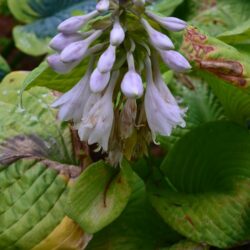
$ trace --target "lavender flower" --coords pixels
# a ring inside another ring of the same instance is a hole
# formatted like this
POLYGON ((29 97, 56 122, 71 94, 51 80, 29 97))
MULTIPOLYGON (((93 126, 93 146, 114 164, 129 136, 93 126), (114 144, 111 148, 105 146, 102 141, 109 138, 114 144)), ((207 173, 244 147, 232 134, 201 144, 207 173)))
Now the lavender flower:
POLYGON ((102 33, 102 31, 98 30, 97 31, 88 37, 87 39, 71 43, 66 47, 63 50, 60 55, 62 61, 66 63, 68 62, 72 62, 80 60, 82 60, 82 59, 87 51, 90 44, 99 37, 102 33))
POLYGON ((98 12, 103 12, 108 10, 109 8, 110 3, 109 2, 111 1, 107 0, 101 0, 97 3, 96 8, 96 10, 100 11, 98 12))
POLYGON ((189 62, 178 52, 173 50, 175 46, 168 36, 155 28, 159 24, 165 29, 173 31, 180 31, 186 27, 186 23, 178 18, 170 17, 161 17, 146 10, 147 6, 144 0, 125 1, 107 0, 98 0, 95 10, 85 15, 72 17, 61 23, 58 27, 60 33, 53 38, 49 46, 57 52, 47 58, 48 63, 56 72, 65 74, 69 72, 87 57, 91 58, 88 69, 84 77, 69 91, 60 97, 51 107, 59 108, 59 118, 63 120, 73 120, 75 128, 77 128, 80 139, 90 144, 97 143, 102 150, 109 151, 109 157, 114 164, 120 161, 123 152, 129 143, 133 142, 144 154, 146 146, 142 143, 149 143, 150 130, 155 140, 157 134, 170 135, 173 128, 177 126, 185 126, 184 116, 186 111, 179 107, 175 99, 161 77, 158 62, 158 58, 171 69, 177 72, 184 72, 191 68, 189 62), (144 28, 146 32, 142 32, 138 29, 134 29, 138 24, 138 28, 144 28), (97 18, 91 22, 90 20, 102 14, 101 20, 97 18), (84 32, 80 29, 88 22, 84 32), (146 74, 146 84, 142 82, 146 74), (147 91, 144 96, 144 86, 147 91), (110 138, 112 129, 112 141, 110 138))
POLYGON ((82 117, 82 113, 84 109, 85 104, 85 100, 89 97, 90 93, 91 93, 88 84, 91 72, 93 68, 93 60, 91 60, 88 70, 83 78, 69 91, 64 94, 54 102, 51 106, 51 107, 56 108, 60 108, 59 111, 58 116, 60 120, 73 120, 74 122, 78 122, 80 121, 82 117))
POLYGON ((114 87, 119 75, 119 71, 116 71, 112 74, 110 83, 104 94, 89 110, 85 109, 83 115, 82 121, 79 126, 79 135, 82 140, 86 141, 90 144, 98 143, 106 152, 108 149, 108 144, 111 131, 113 123, 114 116, 112 98, 113 91, 114 87))
POLYGON ((141 20, 141 21, 147 32, 150 38, 152 44, 158 49, 164 50, 173 49, 174 47, 174 46, 171 40, 164 34, 156 30, 150 26, 148 22, 144 19, 141 20))
POLYGON ((82 35, 78 33, 69 34, 69 35, 61 33, 60 33, 54 37, 50 42, 49 46, 53 49, 59 51, 61 51, 66 47, 72 43, 75 42, 82 40, 82 35))
POLYGON ((110 77, 110 73, 109 71, 104 73, 100 72, 98 68, 96 68, 93 72, 90 79, 90 88, 92 92, 97 93, 103 91, 106 87, 109 81, 110 77))
POLYGON ((184 72, 192 68, 191 67, 191 66, 187 60, 179 53, 173 50, 164 50, 166 51, 160 50, 159 52, 162 58, 165 63, 166 64, 167 64, 169 68, 177 72, 184 72))
POLYGON ((173 17, 161 17, 157 15, 152 13, 153 12, 146 11, 147 16, 149 17, 158 23, 164 28, 171 31, 180 31, 186 28, 187 25, 186 22, 180 19, 173 17))
POLYGON ((147 87, 145 97, 145 103, 144 101, 145 108, 148 124, 151 130, 154 141, 155 141, 157 133, 158 134, 169 136, 174 128, 178 125, 185 128, 185 122, 183 118, 185 111, 179 108, 178 104, 165 84, 162 79, 158 71, 155 78, 156 84, 154 81, 152 73, 151 64, 150 60, 148 58, 146 63, 147 77, 147 87))
POLYGON ((62 22, 58 27, 58 30, 63 33, 66 34, 71 34, 76 32, 90 20, 95 17, 99 15, 99 12, 96 10, 95 10, 85 15, 81 16, 77 16, 71 17, 62 22))
POLYGON ((71 71, 80 61, 77 61, 69 63, 65 63, 60 60, 60 55, 58 54, 54 54, 47 57, 47 61, 51 68, 58 73, 63 74, 65 74, 71 71))
POLYGON ((115 62, 116 56, 116 47, 112 45, 110 45, 107 49, 101 56, 98 62, 97 69, 102 73, 110 72, 111 71, 113 66, 115 62))
POLYGON ((125 35, 124 29, 122 27, 119 21, 119 19, 120 18, 116 17, 113 27, 113 28, 110 33, 110 41, 111 45, 116 46, 118 46, 124 41, 125 35))
POLYGON ((121 89, 123 93, 126 97, 133 98, 137 98, 142 96, 143 92, 143 85, 142 80, 140 76, 135 70, 134 60, 133 57, 132 53, 129 52, 127 55, 128 66, 129 70, 125 75, 121 83, 121 89))

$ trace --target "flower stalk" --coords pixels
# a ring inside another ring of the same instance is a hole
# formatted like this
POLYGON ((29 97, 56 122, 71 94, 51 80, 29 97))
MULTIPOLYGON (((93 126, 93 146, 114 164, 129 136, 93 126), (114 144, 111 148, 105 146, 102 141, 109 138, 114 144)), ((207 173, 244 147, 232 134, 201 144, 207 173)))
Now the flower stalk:
POLYGON ((177 72, 184 72, 192 68, 187 60, 178 52, 174 50, 174 45, 166 32, 155 28, 161 26, 164 30, 177 31, 185 29, 187 24, 183 21, 174 17, 161 17, 147 10, 148 1, 140 0, 127 1, 121 0, 99 0, 95 10, 85 15, 72 17, 61 23, 58 27, 60 33, 51 40, 50 47, 55 50, 56 54, 49 56, 47 60, 51 67, 58 73, 68 73, 77 65, 81 63, 87 57, 91 58, 86 75, 72 89, 60 97, 52 106, 59 109, 59 118, 63 120, 73 120, 78 132, 80 139, 91 144, 97 143, 99 147, 108 152, 112 163, 114 163, 114 159, 120 159, 127 149, 125 149, 131 141, 135 142, 132 147, 144 149, 149 142, 147 134, 151 131, 154 142, 158 134, 169 136, 176 126, 185 126, 184 116, 185 109, 180 108, 161 76, 159 68, 159 57, 171 69, 177 72), (100 20, 94 19, 101 15, 100 20), (111 144, 110 137, 114 139, 111 144), (86 31, 81 31, 84 26, 86 31))

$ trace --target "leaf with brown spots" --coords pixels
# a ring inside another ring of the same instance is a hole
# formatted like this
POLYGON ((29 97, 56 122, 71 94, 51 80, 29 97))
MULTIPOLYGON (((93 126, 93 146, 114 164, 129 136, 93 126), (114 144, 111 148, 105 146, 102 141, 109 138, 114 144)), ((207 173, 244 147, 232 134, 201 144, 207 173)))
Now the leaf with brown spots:
POLYGON ((246 56, 233 47, 226 44, 215 38, 210 37, 204 34, 196 28, 192 27, 188 27, 185 33, 184 37, 184 41, 182 45, 182 49, 189 61, 194 64, 196 68, 209 72, 225 81, 234 85, 241 88, 248 88, 250 84, 250 59, 246 56))

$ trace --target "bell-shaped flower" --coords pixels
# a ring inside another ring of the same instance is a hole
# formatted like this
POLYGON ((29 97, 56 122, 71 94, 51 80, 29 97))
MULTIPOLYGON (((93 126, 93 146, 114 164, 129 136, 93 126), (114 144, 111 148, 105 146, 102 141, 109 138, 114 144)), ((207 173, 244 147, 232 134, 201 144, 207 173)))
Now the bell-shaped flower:
POLYGON ((87 38, 87 39, 71 43, 71 44, 64 48, 60 55, 61 60, 66 63, 71 62, 77 61, 82 59, 86 53, 90 44, 99 37, 102 33, 102 31, 101 30, 97 30, 91 35, 87 38))
POLYGON ((186 22, 178 18, 172 17, 162 17, 155 14, 149 11, 146 11, 147 16, 151 18, 152 19, 157 22, 164 28, 171 31, 180 31, 186 28, 187 24, 186 22))
POLYGON ((186 58, 176 51, 172 50, 159 50, 161 57, 165 64, 167 64, 169 68, 177 72, 184 72, 190 69, 191 69, 191 65, 189 63, 186 58))
MULTIPOLYGON (((104 95, 98 99, 92 107, 89 105, 84 109, 83 116, 82 120, 78 127, 78 133, 81 140, 86 141, 90 144, 98 143, 99 146, 103 148, 104 152, 108 150, 108 145, 113 123, 114 115, 112 98, 113 92, 114 87, 119 75, 118 71, 113 72, 110 83, 104 95)), ((91 96, 88 98, 92 98, 91 96)), ((91 94, 96 95, 97 94, 91 94)))
POLYGON ((180 108, 172 95, 165 84, 161 79, 159 82, 159 76, 156 76, 156 84, 153 79, 152 74, 151 64, 148 59, 146 63, 147 73, 147 86, 144 103, 146 115, 149 127, 150 127, 154 141, 155 141, 157 134, 168 136, 171 134, 173 127, 174 129, 177 125, 185 127, 185 122, 183 118, 185 111, 180 108))
POLYGON ((129 53, 127 53, 128 68, 129 68, 128 72, 125 74, 121 83, 121 89, 124 95, 129 98, 138 98, 142 96, 144 88, 143 89, 143 85, 141 77, 135 70, 133 55, 130 51, 129 53))
POLYGON ((95 17, 99 15, 99 12, 96 10, 93 11, 85 15, 78 16, 74 16, 67 19, 61 23, 60 24, 58 27, 58 30, 63 33, 66 34, 70 34, 75 33, 90 20, 95 17))
POLYGON ((96 10, 100 12, 108 11, 109 9, 110 1, 108 0, 101 0, 97 3, 96 8, 96 10))
POLYGON ((111 71, 115 62, 116 58, 116 47, 112 45, 110 45, 103 53, 99 59, 97 66, 98 70, 102 73, 105 73, 111 71))
POLYGON ((49 46, 53 49, 57 51, 61 51, 70 44, 74 42, 75 42, 79 41, 83 39, 82 35, 78 33, 71 34, 69 35, 61 33, 59 33, 50 41, 49 46))
POLYGON ((145 19, 141 19, 141 21, 147 32, 150 38, 152 45, 158 49, 164 50, 173 49, 174 47, 173 43, 172 42, 167 35, 164 34, 156 30, 150 26, 150 25, 145 19))
POLYGON ((110 73, 109 71, 105 73, 101 73, 98 68, 96 68, 91 75, 90 80, 90 88, 92 92, 97 93, 98 93, 104 90, 108 84, 110 79, 110 73))
POLYGON ((51 107, 55 108, 59 108, 58 116, 60 120, 66 120, 64 121, 73 120, 74 122, 78 122, 81 121, 82 115, 87 99, 91 93, 89 87, 89 80, 91 71, 93 66, 93 62, 91 62, 88 70, 83 78, 70 90, 57 99, 51 106, 51 107))
POLYGON ((110 41, 111 45, 116 46, 118 46, 124 41, 125 35, 124 29, 122 27, 119 21, 119 18, 117 17, 114 22, 113 27, 110 33, 110 41))
POLYGON ((65 63, 61 61, 60 56, 59 54, 54 54, 47 57, 47 61, 51 68, 56 72, 61 74, 65 74, 70 72, 80 61, 77 61, 69 63, 65 63))

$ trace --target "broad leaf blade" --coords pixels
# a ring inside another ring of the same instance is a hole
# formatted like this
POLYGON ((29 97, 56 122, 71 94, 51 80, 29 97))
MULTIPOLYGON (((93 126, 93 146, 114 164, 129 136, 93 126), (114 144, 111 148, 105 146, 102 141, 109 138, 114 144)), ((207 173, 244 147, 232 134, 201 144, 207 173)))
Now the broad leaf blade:
POLYGON ((221 248, 228 248, 248 240, 250 236, 250 210, 248 205, 250 201, 250 197, 248 189, 250 182, 250 157, 249 153, 250 147, 250 135, 248 131, 237 125, 229 122, 214 122, 198 127, 180 139, 162 164, 161 168, 165 175, 165 180, 160 178, 150 181, 148 185, 149 197, 154 207, 166 222, 179 232, 194 241, 211 245, 221 248))
POLYGON ((67 215, 79 223, 80 226, 89 233, 95 233, 110 223, 120 215, 127 203, 131 192, 131 188, 129 183, 131 178, 133 179, 133 173, 129 166, 125 162, 121 167, 119 171, 101 161, 89 166, 80 176, 70 191, 67 204, 67 215))
POLYGON ((0 170, 0 219, 1 223, 0 232, 0 249, 39 249, 39 245, 43 245, 45 249, 52 249, 47 246, 58 247, 61 245, 61 241, 68 238, 72 240, 72 244, 67 243, 70 249, 80 250, 82 245, 87 238, 84 238, 84 232, 72 221, 65 217, 64 206, 68 191, 68 184, 69 178, 54 170, 51 170, 41 163, 38 163, 32 160, 20 160, 7 167, 0 170), (66 226, 75 230, 75 233, 69 232, 66 226), (78 242, 76 245, 76 237, 78 242))
POLYGON ((19 21, 29 23, 23 26, 20 25, 14 28, 14 33, 13 33, 16 45, 19 49, 26 53, 31 55, 36 56, 44 54, 48 51, 48 45, 49 41, 57 32, 57 26, 64 20, 72 15, 73 11, 77 11, 86 12, 94 8, 95 2, 91 0, 63 0, 65 1, 57 0, 35 0, 37 1, 29 0, 23 0, 19 1, 11 0, 7 0, 11 11, 19 21))
POLYGON ((136 250, 140 249, 147 250, 154 250, 159 248, 176 242, 180 240, 181 236, 179 235, 163 222, 159 216, 150 205, 146 197, 145 188, 144 184, 141 179, 137 177, 134 181, 132 194, 128 204, 118 219, 108 226, 95 234, 94 235, 92 240, 87 247, 87 250, 136 250))
POLYGON ((1 116, 0 123, 0 140, 2 141, 8 138, 19 135, 28 135, 32 134, 38 136, 44 140, 50 148, 50 158, 58 161, 71 163, 74 162, 71 153, 71 141, 67 127, 56 119, 56 111, 50 108, 50 104, 56 99, 51 92, 44 88, 34 88, 24 93, 22 98, 23 100, 23 108, 20 107, 20 98, 21 84, 28 73, 20 71, 21 72, 13 72, 7 76, 0 85, 0 112, 1 116))

